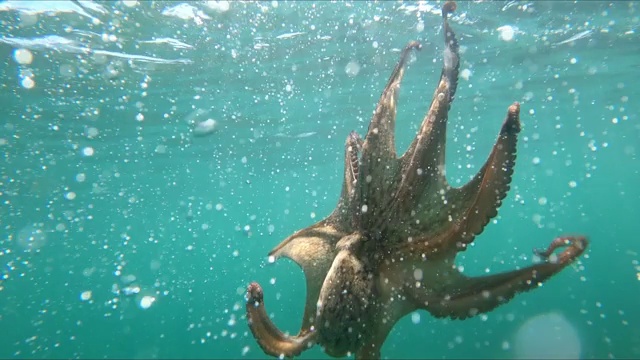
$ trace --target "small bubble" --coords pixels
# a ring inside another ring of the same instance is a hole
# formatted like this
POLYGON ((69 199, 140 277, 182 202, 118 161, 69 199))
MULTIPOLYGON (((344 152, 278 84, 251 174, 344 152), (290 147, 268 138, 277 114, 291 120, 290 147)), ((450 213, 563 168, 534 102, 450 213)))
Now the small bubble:
POLYGON ((574 188, 577 186, 577 182, 572 180, 572 181, 569 182, 569 187, 574 188))
POLYGON ((540 164, 541 160, 539 157, 535 157, 532 159, 532 163, 535 165, 536 165, 540 164))
POLYGON ((72 192, 69 192, 65 194, 65 198, 69 200, 74 200, 76 197, 76 193, 71 191, 72 192))
POLYGON ((538 199, 539 206, 540 205, 544 205, 543 206, 547 204, 547 199, 546 197, 542 197, 538 199))
POLYGON ((144 115, 142 113, 138 113, 136 116, 136 120, 139 121, 143 121, 144 119, 144 115))
POLYGON ((413 312, 411 316, 411 320, 413 324, 419 324, 421 320, 421 316, 420 313, 416 312, 413 312))

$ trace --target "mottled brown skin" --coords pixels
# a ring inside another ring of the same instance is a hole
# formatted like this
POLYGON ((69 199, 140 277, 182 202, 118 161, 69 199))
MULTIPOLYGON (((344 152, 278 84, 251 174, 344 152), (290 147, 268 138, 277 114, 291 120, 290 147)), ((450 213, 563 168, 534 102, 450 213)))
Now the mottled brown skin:
POLYGON ((288 237, 269 254, 275 257, 288 257, 300 265, 305 272, 307 287, 306 304, 300 331, 297 335, 284 335, 272 322, 265 310, 262 287, 254 281, 248 288, 246 309, 250 329, 264 352, 273 356, 292 357, 318 343, 328 355, 339 357, 354 353, 357 359, 380 358, 380 348, 397 320, 414 310, 423 309, 435 316, 463 319, 491 310, 507 302, 518 293, 533 289, 578 258, 587 247, 587 239, 581 235, 556 238, 545 251, 536 251, 542 262, 518 270, 479 277, 467 277, 454 266, 455 255, 467 247, 495 215, 508 190, 515 164, 520 105, 516 102, 510 106, 496 142, 485 164, 469 183, 459 188, 453 188, 447 182, 444 169, 447 115, 457 87, 459 61, 458 44, 447 20, 447 15, 455 10, 455 3, 447 2, 443 7, 443 25, 445 36, 444 66, 430 108, 413 142, 401 157, 396 157, 394 135, 397 95, 409 52, 421 46, 413 41, 407 45, 381 96, 364 141, 354 132, 348 136, 345 148, 345 169, 342 193, 336 209, 325 219, 288 237), (553 253, 559 248, 565 249, 558 254, 553 253))

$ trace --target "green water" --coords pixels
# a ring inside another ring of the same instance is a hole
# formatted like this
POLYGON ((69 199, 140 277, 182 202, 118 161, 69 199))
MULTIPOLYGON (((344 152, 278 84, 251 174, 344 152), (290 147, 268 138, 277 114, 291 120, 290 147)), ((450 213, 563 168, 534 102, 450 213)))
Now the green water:
MULTIPOLYGON (((289 234, 328 215, 336 205, 342 181, 344 139, 352 129, 364 136, 371 113, 403 46, 415 38, 425 45, 408 68, 400 96, 396 135, 400 153, 410 143, 428 106, 440 72, 442 44, 438 3, 297 2, 208 4, 193 2, 195 18, 182 19, 166 13, 179 2, 142 1, 135 4, 120 2, 77 4, 36 2, 39 8, 17 10, 15 3, 0 3, 0 107, 0 266, 0 358, 265 358, 246 325, 244 292, 249 281, 259 281, 265 289, 265 303, 277 326, 296 334, 302 314, 305 290, 302 270, 284 258, 270 265, 265 254, 289 234), (210 118, 217 122, 217 131, 202 137, 193 135, 193 123, 210 118), (177 48, 165 43, 143 43, 154 38, 172 38, 193 47, 177 48), (46 35, 56 35, 73 42, 49 41, 41 45, 46 35)), ((461 79, 448 122, 447 175, 451 184, 462 185, 480 168, 494 143, 507 107, 514 101, 522 102, 522 129, 512 187, 496 218, 457 261, 467 275, 531 265, 533 248, 543 247, 560 234, 587 234, 592 244, 581 260, 538 288, 487 314, 463 321, 439 320, 420 310, 399 321, 381 351, 386 358, 506 358, 548 355, 588 358, 640 358, 640 250, 636 228, 640 214, 640 134, 638 96, 640 2, 518 2, 463 3, 451 21, 462 46, 462 68, 470 71, 468 79, 461 79), (578 40, 561 43, 582 32, 578 40)), ((318 347, 303 353, 303 358, 326 357, 318 347)))

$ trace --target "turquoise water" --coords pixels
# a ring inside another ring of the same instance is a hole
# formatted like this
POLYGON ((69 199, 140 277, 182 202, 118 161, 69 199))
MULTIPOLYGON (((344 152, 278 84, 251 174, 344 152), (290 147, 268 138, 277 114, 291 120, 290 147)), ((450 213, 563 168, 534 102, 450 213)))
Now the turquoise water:
MULTIPOLYGON (((328 215, 336 205, 342 181, 344 139, 352 129, 364 135, 376 102, 399 55, 396 51, 415 38, 425 45, 408 68, 400 96, 396 135, 400 153, 408 146, 428 106, 440 72, 442 44, 438 3, 193 2, 188 6, 175 2, 0 3, 0 103, 4 111, 0 125, 0 358, 265 358, 246 325, 244 292, 249 281, 259 281, 265 289, 265 303, 277 326, 294 334, 299 328, 305 293, 304 277, 298 266, 284 258, 270 265, 266 254, 289 234, 328 215), (212 118, 214 127, 208 134, 195 134, 195 126, 212 118)), ((448 120, 447 175, 451 184, 463 184, 480 168, 492 147, 508 106, 515 100, 522 103, 522 123, 517 164, 510 192, 496 217, 471 248, 456 259, 469 275, 531 265, 533 248, 543 247, 561 233, 586 234, 592 243, 582 259, 540 287, 485 315, 463 321, 437 320, 421 310, 399 321, 381 351, 386 358, 504 358, 523 357, 640 358, 640 249, 636 228, 640 212, 640 134, 638 96, 640 2, 588 2, 461 2, 451 24, 460 40, 464 73, 448 120)), ((304 353, 302 358, 326 357, 318 347, 304 353)))

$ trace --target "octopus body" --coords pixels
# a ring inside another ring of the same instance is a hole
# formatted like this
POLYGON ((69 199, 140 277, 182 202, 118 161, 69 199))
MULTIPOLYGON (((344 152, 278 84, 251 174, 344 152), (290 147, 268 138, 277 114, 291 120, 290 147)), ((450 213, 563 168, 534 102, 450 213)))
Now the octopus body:
POLYGON ((420 48, 419 42, 411 42, 404 48, 378 103, 364 140, 353 132, 347 137, 344 160, 344 176, 341 196, 335 209, 326 219, 292 234, 270 252, 273 257, 288 257, 301 266, 306 276, 307 294, 301 329, 297 335, 288 335, 279 330, 267 315, 261 286, 254 282, 248 286, 246 309, 250 329, 264 352, 273 356, 292 357, 318 343, 328 355, 337 357, 354 354, 357 359, 379 358, 382 345, 396 322, 412 311, 423 309, 438 317, 464 319, 489 311, 509 301, 518 293, 534 289, 577 259, 586 249, 588 242, 584 236, 563 236, 553 240, 546 250, 536 251, 542 262, 510 272, 474 277, 463 275, 454 264, 456 254, 465 249, 493 218, 507 193, 515 165, 517 136, 520 131, 519 102, 510 105, 496 142, 484 165, 469 183, 456 189, 447 182, 444 169, 446 129, 448 113, 457 88, 460 55, 455 35, 448 22, 448 14, 455 10, 455 2, 447 2, 443 7, 444 52, 442 72, 429 109, 414 140, 402 156, 396 155, 394 135, 397 96, 409 53, 420 48))

